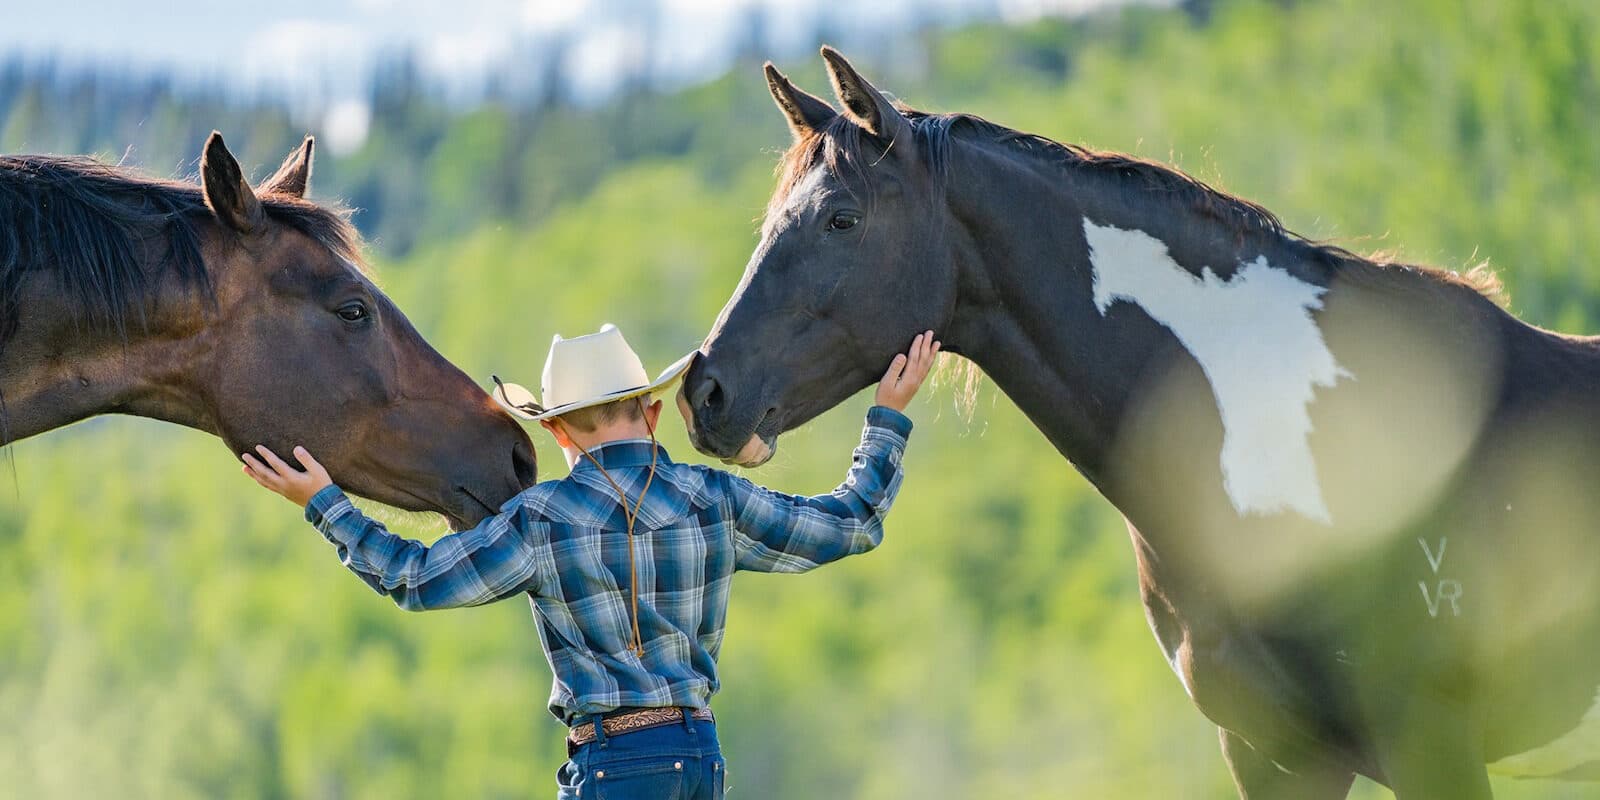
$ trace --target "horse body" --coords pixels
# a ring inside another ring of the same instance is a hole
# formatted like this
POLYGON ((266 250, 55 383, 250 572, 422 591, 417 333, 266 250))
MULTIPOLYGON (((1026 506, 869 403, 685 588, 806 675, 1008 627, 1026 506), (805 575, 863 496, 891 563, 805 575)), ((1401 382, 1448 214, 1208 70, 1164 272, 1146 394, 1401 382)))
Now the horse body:
POLYGON ((479 520, 534 479, 533 451, 527 436, 479 387, 430 347, 359 266, 359 237, 341 215, 304 201, 313 152, 310 138, 261 187, 250 187, 218 134, 206 142, 201 187, 156 180, 85 159, 26 156, 0 156, 0 446, 102 413, 127 413, 169 421, 218 435, 236 454, 263 443, 282 453, 302 444, 323 457, 336 477, 350 490, 406 509, 441 512, 458 528, 479 520))
MULTIPOLYGON (((1375 730, 1373 721, 1477 731, 1480 759, 1520 774, 1581 774, 1600 760, 1600 747, 1582 753, 1559 739, 1594 735, 1579 726, 1600 690, 1600 653, 1575 645, 1600 635, 1600 558, 1588 524, 1600 515, 1586 488, 1600 478, 1600 439, 1590 432, 1600 394, 1600 357, 1591 341, 1562 337, 1522 324, 1472 289, 1431 274, 1371 265, 1290 242, 1230 241, 1173 257, 1161 241, 1194 240, 1185 229, 1217 222, 1095 202, 1113 192, 1114 175, 1088 175, 1047 202, 1033 196, 963 212, 980 254, 1006 253, 1008 265, 985 257, 982 273, 1003 284, 987 303, 955 308, 947 338, 982 368, 1130 520, 1148 617, 1165 654, 1200 710, 1272 761, 1309 771, 1335 757, 1350 771, 1390 781, 1382 738, 1421 735, 1375 730), (1129 274, 1162 261, 1183 274, 1140 281, 1129 274), (1250 293, 1264 268, 1289 288, 1250 293), (1092 265, 1060 281, 1064 260, 1092 265), (1115 255, 1118 238, 1138 240, 1115 255), (1230 438, 1249 445, 1230 454, 1230 438)), ((951 183, 992 199, 1017 182, 957 145, 951 152, 951 183)), ((1431 733, 1403 746, 1422 751, 1436 740, 1431 733)))
POLYGON ((1600 401, 1600 346, 1518 322, 1470 282, 1432 269, 1376 263, 1287 234, 1271 214, 1155 164, 1053 144, 965 116, 902 115, 835 53, 824 51, 845 115, 795 88, 769 67, 768 80, 797 137, 760 245, 682 390, 697 447, 730 458, 753 436, 767 443, 862 388, 913 332, 934 327, 949 347, 975 362, 1129 521, 1148 618, 1161 649, 1197 706, 1221 728, 1224 751, 1243 797, 1343 798, 1358 773, 1392 786, 1400 799, 1488 797, 1487 763, 1513 773, 1584 778, 1600 766, 1600 650, 1600 550, 1591 534, 1600 506, 1589 490, 1600 477, 1600 433, 1591 424, 1600 401))

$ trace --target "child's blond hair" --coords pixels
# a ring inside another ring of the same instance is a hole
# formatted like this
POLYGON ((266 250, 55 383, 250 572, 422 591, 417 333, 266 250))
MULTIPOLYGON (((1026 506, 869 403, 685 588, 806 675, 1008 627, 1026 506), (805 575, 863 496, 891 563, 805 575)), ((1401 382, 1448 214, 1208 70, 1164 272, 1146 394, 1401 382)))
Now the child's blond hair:
POLYGON ((621 421, 642 421, 644 417, 644 410, 651 402, 650 395, 641 395, 559 414, 558 418, 572 427, 582 432, 591 433, 606 425, 621 421))

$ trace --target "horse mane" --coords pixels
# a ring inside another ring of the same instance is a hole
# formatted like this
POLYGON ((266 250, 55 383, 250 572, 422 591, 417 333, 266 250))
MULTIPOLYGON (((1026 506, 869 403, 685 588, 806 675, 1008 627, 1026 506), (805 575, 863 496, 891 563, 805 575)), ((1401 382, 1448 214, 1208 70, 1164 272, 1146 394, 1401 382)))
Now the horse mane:
MULTIPOLYGON (((951 138, 960 130, 1068 170, 1106 173, 1142 184, 1147 190, 1168 196, 1197 214, 1219 222, 1240 236, 1267 235, 1300 250, 1304 256, 1339 271, 1365 266, 1378 270, 1371 277, 1393 279, 1416 274, 1444 287, 1463 287, 1496 303, 1503 302, 1503 288, 1497 276, 1481 264, 1464 273, 1427 266, 1390 261, 1382 253, 1363 256, 1328 242, 1310 239, 1289 230, 1275 214, 1260 205, 1218 189, 1178 169, 1147 159, 1110 151, 1100 151, 1014 130, 969 113, 933 114, 899 106, 914 131, 915 145, 942 186, 951 138)), ((844 115, 838 115, 819 129, 803 133, 783 155, 778 166, 779 183, 767 210, 768 225, 801 179, 818 163, 824 163, 837 175, 854 174, 870 194, 873 185, 869 166, 884 155, 882 145, 844 115)))
MULTIPOLYGON (((170 270, 184 286, 211 295, 211 283, 202 255, 201 224, 213 218, 199 185, 147 177, 130 168, 106 164, 90 157, 0 156, 0 348, 16 333, 21 305, 21 285, 26 272, 53 271, 61 290, 70 297, 90 327, 127 338, 130 313, 143 323, 143 311, 163 271, 170 270)), ((266 217, 302 233, 355 264, 360 265, 360 235, 350 223, 348 210, 325 208, 291 195, 264 193, 258 197, 266 217)))

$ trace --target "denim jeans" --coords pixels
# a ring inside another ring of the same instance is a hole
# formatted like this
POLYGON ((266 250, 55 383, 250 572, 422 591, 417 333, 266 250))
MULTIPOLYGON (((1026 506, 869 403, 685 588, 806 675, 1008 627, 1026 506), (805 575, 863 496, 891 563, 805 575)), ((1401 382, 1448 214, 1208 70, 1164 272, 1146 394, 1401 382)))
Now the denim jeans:
POLYGON ((558 800, 723 800, 727 766, 722 758, 714 722, 690 719, 686 714, 684 721, 597 739, 578 748, 557 772, 558 800))

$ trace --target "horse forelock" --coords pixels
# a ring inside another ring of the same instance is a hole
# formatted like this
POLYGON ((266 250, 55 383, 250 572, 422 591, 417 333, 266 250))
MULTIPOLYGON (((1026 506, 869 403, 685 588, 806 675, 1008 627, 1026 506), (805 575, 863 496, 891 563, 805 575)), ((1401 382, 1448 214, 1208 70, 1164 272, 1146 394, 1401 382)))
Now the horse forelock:
MULTIPOLYGON (((183 284, 211 296, 211 280, 203 259, 201 225, 212 217, 200 188, 195 184, 151 178, 124 167, 109 165, 87 157, 0 156, 0 348, 16 334, 21 305, 21 285, 26 272, 50 272, 90 328, 111 332, 126 341, 130 321, 137 323, 159 275, 170 270, 183 284)), ((258 197, 267 218, 304 234, 359 269, 364 269, 361 238, 349 221, 349 210, 325 207, 288 195, 265 193, 258 197)))
POLYGON ((826 157, 827 137, 823 131, 811 130, 799 136, 781 157, 775 171, 778 177, 777 185, 765 212, 762 231, 769 230, 789 201, 790 197, 801 182, 826 157))
MULTIPOLYGON (((857 195, 857 200, 870 207, 874 198, 877 182, 873 166, 886 155, 884 145, 845 116, 837 115, 822 127, 804 132, 780 158, 777 168, 778 183, 766 211, 764 229, 768 228, 787 205, 793 192, 813 170, 822 166, 838 177, 854 179, 845 181, 845 187, 854 194, 858 186, 865 195, 857 195)), ((963 115, 927 115, 908 109, 901 109, 913 122, 914 141, 906 144, 917 149, 924 163, 930 166, 936 189, 942 190, 950 125, 963 115)), ((903 146, 896 142, 888 147, 903 146)))

